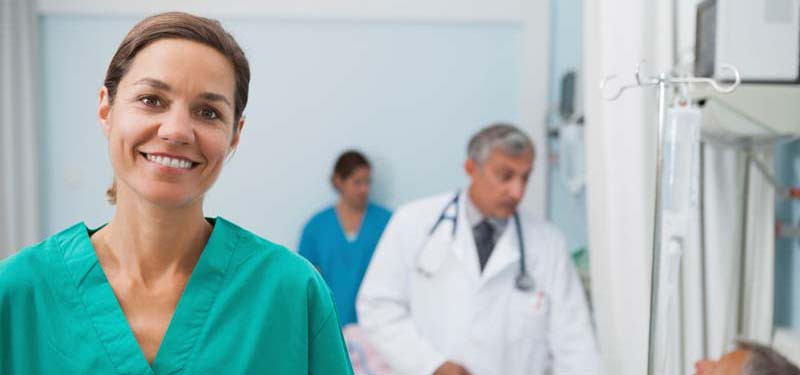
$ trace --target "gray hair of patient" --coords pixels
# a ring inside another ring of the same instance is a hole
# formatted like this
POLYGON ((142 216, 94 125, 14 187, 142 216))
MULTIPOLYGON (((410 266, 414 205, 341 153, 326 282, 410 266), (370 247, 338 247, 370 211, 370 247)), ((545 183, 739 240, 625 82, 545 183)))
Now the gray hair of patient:
POLYGON ((769 347, 755 343, 746 341, 738 341, 738 349, 747 350, 750 354, 749 358, 745 364, 741 375, 800 375, 800 369, 789 361, 775 350, 769 347))
POLYGON ((482 129, 471 138, 468 144, 467 151, 468 157, 480 166, 484 164, 493 150, 498 150, 512 157, 517 157, 528 151, 535 154, 535 149, 532 141, 523 131, 512 125, 505 123, 495 123, 482 129))

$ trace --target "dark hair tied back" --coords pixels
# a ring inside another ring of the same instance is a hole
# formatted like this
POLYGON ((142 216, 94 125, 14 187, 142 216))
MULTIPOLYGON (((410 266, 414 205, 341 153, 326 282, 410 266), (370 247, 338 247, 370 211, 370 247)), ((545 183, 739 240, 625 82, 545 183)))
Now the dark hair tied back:
POLYGON ((334 167, 332 182, 334 181, 336 177, 344 180, 351 176, 355 170, 361 167, 365 167, 370 168, 370 164, 366 157, 361 153, 355 150, 347 150, 338 157, 334 167))

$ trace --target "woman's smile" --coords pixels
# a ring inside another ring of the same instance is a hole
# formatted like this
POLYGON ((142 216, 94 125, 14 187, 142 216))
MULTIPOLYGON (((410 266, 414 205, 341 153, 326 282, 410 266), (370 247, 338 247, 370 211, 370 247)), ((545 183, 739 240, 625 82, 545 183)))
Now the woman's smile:
POLYGON ((185 173, 197 167, 200 163, 192 160, 186 157, 163 153, 150 153, 140 152, 140 155, 147 161, 155 166, 161 171, 169 173, 185 173))

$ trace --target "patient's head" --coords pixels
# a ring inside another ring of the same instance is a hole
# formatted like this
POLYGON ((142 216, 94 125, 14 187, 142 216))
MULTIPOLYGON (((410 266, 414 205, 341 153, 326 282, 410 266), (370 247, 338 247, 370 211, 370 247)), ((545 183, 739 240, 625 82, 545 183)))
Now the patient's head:
POLYGON ((696 370, 695 375, 800 375, 800 369, 792 364, 786 359, 774 350, 768 347, 753 343, 747 342, 739 342, 737 349, 724 355, 718 360, 701 360, 696 363, 696 370))

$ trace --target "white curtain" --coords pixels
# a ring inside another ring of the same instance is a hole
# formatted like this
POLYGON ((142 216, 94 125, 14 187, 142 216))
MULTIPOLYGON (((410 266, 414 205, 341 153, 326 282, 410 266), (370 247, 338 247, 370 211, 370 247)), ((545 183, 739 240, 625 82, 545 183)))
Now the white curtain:
POLYGON ((35 1, 23 0, 0 0, 0 177, 0 259, 12 254, 24 246, 32 244, 40 237, 38 221, 37 148, 35 109, 36 98, 35 93, 37 69, 36 50, 36 8, 35 1))
MULTIPOLYGON (((767 344, 772 341, 773 331, 775 252, 775 188, 760 169, 756 165, 754 160, 750 160, 748 166, 750 170, 749 176, 748 199, 744 260, 745 264, 742 285, 742 301, 740 310, 742 325, 739 333, 741 337, 767 344)), ((770 175, 775 175, 774 167, 773 148, 761 148, 753 154, 770 175)))
MULTIPOLYGON (((717 358, 732 348, 733 339, 743 338, 767 344, 771 343, 773 320, 774 235, 774 189, 749 156, 746 140, 724 140, 708 135, 703 150, 703 174, 701 184, 702 219, 683 261, 682 288, 683 331, 684 345, 683 356, 685 373, 692 373, 694 362, 702 358, 717 358)), ((772 169, 772 149, 760 148, 753 151, 751 155, 759 159, 765 167, 772 169)))

